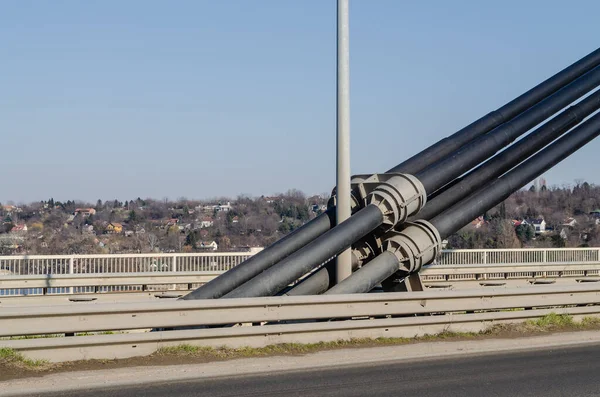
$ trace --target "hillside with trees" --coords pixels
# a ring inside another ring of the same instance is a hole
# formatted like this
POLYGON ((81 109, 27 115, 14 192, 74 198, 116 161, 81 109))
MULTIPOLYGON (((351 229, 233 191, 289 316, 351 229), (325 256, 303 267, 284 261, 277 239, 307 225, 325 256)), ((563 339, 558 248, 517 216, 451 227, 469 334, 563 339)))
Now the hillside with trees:
MULTIPOLYGON (((0 255, 23 254, 98 254, 166 252, 238 251, 254 247, 268 246, 324 211, 329 198, 325 195, 308 197, 297 189, 269 197, 254 197, 221 198, 203 201, 180 199, 176 201, 142 199, 88 203, 72 201, 61 202, 51 199, 26 205, 7 203, 0 204, 0 255)), ((572 187, 559 187, 522 190, 512 194, 509 198, 447 239, 447 248, 531 248, 600 246, 600 187, 579 181, 572 187), (543 230, 536 230, 538 223, 543 221, 543 230)))
POLYGON ((533 186, 528 190, 517 191, 501 204, 484 214, 480 220, 473 222, 448 239, 447 248, 551 248, 600 246, 600 187, 578 180, 574 187, 559 187, 547 188, 543 185, 537 192, 533 186), (546 228, 542 233, 536 232, 533 222, 543 220, 546 228))
POLYGON ((241 196, 236 199, 220 198, 208 201, 198 201, 182 199, 173 202, 139 198, 128 201, 98 201, 94 204, 72 201, 60 202, 53 199, 25 205, 0 204, 0 255, 21 254, 96 254, 164 252, 229 251, 269 245, 313 218, 325 210, 328 197, 322 196, 307 197, 297 190, 291 190, 286 193, 268 197, 253 198, 241 196))

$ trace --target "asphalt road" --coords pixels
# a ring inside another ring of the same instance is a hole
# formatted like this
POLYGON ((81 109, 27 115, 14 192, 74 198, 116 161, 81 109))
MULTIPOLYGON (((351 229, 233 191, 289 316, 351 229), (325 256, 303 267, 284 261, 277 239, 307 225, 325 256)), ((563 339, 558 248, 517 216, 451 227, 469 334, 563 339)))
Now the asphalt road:
POLYGON ((153 384, 106 389, 83 390, 42 396, 79 397, 93 397, 176 396, 180 397, 197 396, 212 396, 216 397, 233 396, 333 396, 337 397, 366 396, 417 396, 421 397, 440 396, 448 397, 457 396, 542 396, 546 397, 561 396, 600 396, 600 345, 519 353, 463 357, 451 359, 404 362, 335 368, 327 370, 278 373, 266 375, 208 379, 193 381, 153 384))

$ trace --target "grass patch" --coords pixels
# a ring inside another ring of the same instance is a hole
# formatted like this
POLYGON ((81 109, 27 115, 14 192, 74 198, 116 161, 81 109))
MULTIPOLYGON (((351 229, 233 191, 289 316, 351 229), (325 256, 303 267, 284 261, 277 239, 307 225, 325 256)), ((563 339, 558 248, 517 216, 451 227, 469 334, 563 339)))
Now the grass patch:
POLYGON ((592 328, 600 326, 600 318, 596 317, 584 317, 580 323, 582 327, 587 328, 592 328))
POLYGON ((286 355, 305 354, 320 351, 344 348, 396 345, 440 340, 474 338, 484 335, 484 332, 476 333, 469 333, 445 331, 438 334, 426 334, 422 336, 410 338, 394 337, 366 338, 355 338, 347 340, 340 340, 308 344, 290 343, 271 345, 259 348, 249 347, 231 348, 224 346, 215 348, 204 346, 198 346, 187 344, 161 348, 154 354, 159 355, 182 355, 221 359, 251 357, 269 356, 274 355, 286 355))
POLYGON ((4 366, 13 367, 32 369, 44 369, 50 365, 46 360, 34 360, 27 358, 20 353, 10 348, 4 348, 0 347, 0 365, 4 366))
POLYGON ((530 320, 525 323, 531 326, 537 327, 543 330, 553 329, 557 328, 561 328, 576 327, 580 325, 573 320, 572 316, 564 314, 551 313, 535 320, 530 320))
POLYGON ((283 344, 270 345, 258 348, 250 347, 231 348, 224 346, 216 348, 203 346, 197 346, 186 344, 161 348, 154 354, 159 355, 179 355, 221 359, 268 356, 275 355, 290 355, 305 354, 318 351, 329 350, 352 347, 374 345, 385 339, 387 344, 393 344, 408 343, 411 339, 401 338, 383 338, 379 339, 359 339, 341 340, 308 344, 287 343, 283 344))
POLYGON ((592 329, 600 327, 600 318, 592 317, 586 317, 577 323, 570 315, 551 313, 535 320, 530 320, 522 323, 493 325, 479 332, 453 332, 447 330, 437 334, 428 334, 411 338, 378 338, 374 339, 364 338, 307 344, 298 344, 294 343, 271 345, 259 348, 247 347, 238 348, 197 346, 185 344, 169 347, 164 347, 158 350, 155 355, 168 355, 189 356, 208 359, 225 359, 279 355, 305 354, 320 351, 344 348, 395 345, 423 342, 429 342, 447 340, 479 339, 483 337, 508 335, 513 336, 524 336, 544 332, 578 330, 592 329))
POLYGON ((271 345, 259 348, 249 347, 231 348, 224 346, 215 348, 204 346, 196 346, 188 344, 183 344, 170 347, 164 347, 158 350, 154 355, 177 355, 199 357, 207 359, 224 359, 256 357, 279 355, 293 355, 306 354, 320 351, 340 349, 344 348, 367 347, 398 345, 421 342, 456 339, 475 338, 484 335, 484 332, 476 333, 469 333, 445 331, 438 334, 426 334, 422 336, 410 338, 394 337, 366 338, 355 338, 347 340, 340 340, 307 344, 290 343, 271 345))

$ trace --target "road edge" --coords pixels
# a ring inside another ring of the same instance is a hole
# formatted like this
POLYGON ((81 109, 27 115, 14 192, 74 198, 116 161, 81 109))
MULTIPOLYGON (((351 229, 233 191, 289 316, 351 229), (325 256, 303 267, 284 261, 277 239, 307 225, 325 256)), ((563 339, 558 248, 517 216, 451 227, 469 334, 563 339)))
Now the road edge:
POLYGON ((352 367, 389 362, 401 362, 504 353, 572 347, 586 345, 600 344, 600 331, 589 331, 565 332, 508 339, 504 338, 490 338, 474 340, 424 342, 406 345, 366 347, 322 351, 299 356, 278 356, 238 359, 198 364, 188 364, 164 366, 148 366, 86 371, 65 372, 0 382, 0 396, 17 396, 79 390, 85 385, 85 389, 108 388, 168 382, 259 375, 296 371, 306 371, 334 367, 352 367))

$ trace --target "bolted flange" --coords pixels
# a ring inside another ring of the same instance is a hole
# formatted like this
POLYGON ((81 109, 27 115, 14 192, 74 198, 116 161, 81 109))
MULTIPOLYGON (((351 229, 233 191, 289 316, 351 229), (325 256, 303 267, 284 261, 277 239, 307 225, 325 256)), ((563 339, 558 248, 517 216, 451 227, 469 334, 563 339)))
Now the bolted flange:
MULTIPOLYGON (((399 222, 404 222, 411 215, 417 213, 426 203, 426 192, 420 181, 414 176, 408 174, 387 173, 383 174, 375 174, 353 175, 351 181, 351 200, 352 214, 370 204, 378 205, 384 215, 384 230, 388 230, 399 222)), ((336 189, 334 188, 328 204, 329 208, 336 205, 336 189)))
POLYGON ((416 177, 406 174, 381 174, 377 185, 371 192, 367 200, 368 204, 378 206, 384 216, 384 227, 388 230, 400 223, 404 223, 408 217, 419 212, 425 204, 427 195, 425 189, 422 184, 416 177))
POLYGON ((382 239, 373 234, 370 234, 353 245, 353 254, 357 259, 359 267, 363 266, 376 256, 383 252, 382 243, 382 239))
POLYGON ((418 221, 405 223, 403 228, 399 231, 391 231, 385 236, 384 249, 392 252, 398 258, 401 263, 400 270, 412 273, 420 271, 423 266, 432 263, 441 251, 441 244, 442 240, 440 235, 436 228, 430 223, 424 220, 416 220, 418 221))
MULTIPOLYGON (((367 194, 364 187, 363 182, 374 176, 369 174, 367 175, 356 175, 351 177, 351 210, 353 214, 364 207, 367 194)), ((327 204, 328 208, 331 208, 337 205, 337 201, 336 196, 337 192, 335 187, 331 192, 331 197, 327 204)))

